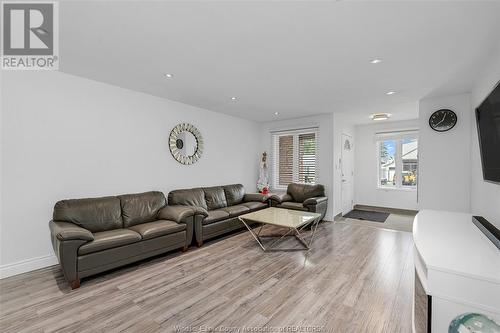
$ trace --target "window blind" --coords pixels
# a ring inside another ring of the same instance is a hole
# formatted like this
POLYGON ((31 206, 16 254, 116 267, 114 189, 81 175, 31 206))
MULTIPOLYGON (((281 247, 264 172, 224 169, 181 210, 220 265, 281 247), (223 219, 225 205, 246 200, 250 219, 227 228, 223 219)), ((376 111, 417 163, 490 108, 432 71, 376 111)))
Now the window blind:
POLYGON ((271 176, 273 189, 285 189, 287 185, 293 182, 302 183, 315 184, 317 177, 317 128, 308 129, 276 132, 272 133, 273 143, 272 174, 271 176))
POLYGON ((278 173, 279 186, 285 186, 293 181, 293 135, 286 135, 284 136, 279 136, 279 148, 278 154, 279 158, 278 173))
POLYGON ((298 173, 298 181, 302 183, 314 183, 316 178, 316 137, 315 133, 309 133, 305 134, 299 134, 298 138, 299 142, 299 150, 298 159, 299 164, 298 173))

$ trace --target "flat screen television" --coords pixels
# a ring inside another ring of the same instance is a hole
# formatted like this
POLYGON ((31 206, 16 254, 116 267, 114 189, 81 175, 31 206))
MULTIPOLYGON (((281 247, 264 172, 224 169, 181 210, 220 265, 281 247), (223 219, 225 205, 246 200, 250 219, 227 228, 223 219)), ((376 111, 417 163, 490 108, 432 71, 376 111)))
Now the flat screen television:
POLYGON ((476 110, 476 117, 482 165, 483 175, 484 180, 500 184, 500 84, 497 84, 493 91, 486 98, 476 110))

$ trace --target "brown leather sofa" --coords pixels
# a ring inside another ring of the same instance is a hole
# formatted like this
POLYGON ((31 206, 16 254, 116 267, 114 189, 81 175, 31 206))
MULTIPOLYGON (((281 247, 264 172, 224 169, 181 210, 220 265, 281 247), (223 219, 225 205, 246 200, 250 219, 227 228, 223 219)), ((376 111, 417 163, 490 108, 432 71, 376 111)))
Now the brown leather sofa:
POLYGON ((201 188, 183 189, 171 191, 168 195, 168 205, 182 205, 194 207, 195 211, 194 226, 194 232, 196 241, 198 246, 202 246, 204 241, 215 237, 245 227, 238 219, 238 216, 268 207, 267 200, 269 196, 256 193, 246 194, 243 185, 239 184, 201 188))
POLYGON ((320 220, 324 219, 327 209, 327 205, 328 199, 325 195, 324 185, 313 185, 292 183, 288 185, 286 193, 278 194, 274 194, 269 197, 271 206, 282 208, 319 213, 322 215, 320 220))
POLYGON ((192 242, 193 232, 194 209, 186 206, 167 206, 164 194, 160 192, 148 192, 144 193, 96 198, 64 200, 56 202, 53 213, 53 220, 49 222, 52 244, 64 274, 73 289, 80 287, 80 279, 95 274, 153 256, 169 251, 181 248, 185 251, 192 242))

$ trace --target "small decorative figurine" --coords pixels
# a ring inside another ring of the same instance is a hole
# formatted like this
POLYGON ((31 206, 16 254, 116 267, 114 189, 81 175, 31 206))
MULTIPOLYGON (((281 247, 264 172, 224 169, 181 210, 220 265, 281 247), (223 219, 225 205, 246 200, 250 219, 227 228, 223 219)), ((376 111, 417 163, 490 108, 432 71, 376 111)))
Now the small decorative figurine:
POLYGON ((269 180, 267 162, 267 152, 263 152, 262 155, 260 163, 259 179, 258 180, 257 187, 258 191, 264 194, 268 193, 269 189, 269 180), (266 191, 266 193, 263 192, 266 191))

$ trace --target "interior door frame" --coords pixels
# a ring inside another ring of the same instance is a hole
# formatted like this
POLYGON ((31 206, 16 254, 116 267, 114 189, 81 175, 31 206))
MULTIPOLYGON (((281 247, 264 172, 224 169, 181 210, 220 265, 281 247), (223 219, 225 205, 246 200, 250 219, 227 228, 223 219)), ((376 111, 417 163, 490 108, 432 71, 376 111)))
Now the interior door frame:
MULTIPOLYGON (((342 132, 341 133, 341 155, 340 160, 341 162, 339 166, 340 166, 340 194, 341 214, 343 215, 348 212, 344 212, 344 208, 343 203, 344 195, 342 187, 344 158, 344 139, 343 141, 344 136, 350 138, 350 142, 354 145, 354 140, 352 135, 342 132)), ((351 209, 353 208, 354 204, 354 184, 352 183, 352 202, 351 209)), ((354 154, 352 157, 352 172, 354 172, 354 154)), ((354 180, 354 173, 352 176, 352 181, 354 180)))

